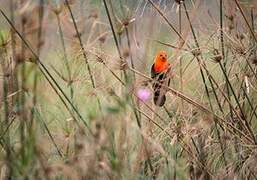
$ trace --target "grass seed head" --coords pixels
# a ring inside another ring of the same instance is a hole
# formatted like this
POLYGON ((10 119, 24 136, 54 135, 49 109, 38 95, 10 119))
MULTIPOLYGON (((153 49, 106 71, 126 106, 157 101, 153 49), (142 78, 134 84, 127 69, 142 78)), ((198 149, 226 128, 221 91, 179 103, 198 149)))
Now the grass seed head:
POLYGON ((123 24, 126 28, 128 26, 130 22, 129 19, 125 19, 123 22, 123 24))
POLYGON ((52 6, 52 11, 57 15, 61 14, 61 13, 63 9, 63 5, 57 4, 59 5, 57 5, 53 7, 52 6))
POLYGON ((104 35, 99 38, 100 43, 103 43, 101 44, 105 43, 106 39, 106 35, 104 35))
POLYGON ((89 18, 97 19, 99 17, 98 12, 97 10, 94 10, 90 13, 89 18))
POLYGON ((237 39, 241 40, 245 39, 245 35, 241 33, 240 34, 238 33, 237 32, 236 37, 237 39))
POLYGON ((130 56, 130 52, 129 49, 124 49, 123 54, 123 56, 125 59, 129 57, 130 56))
POLYGON ((185 1, 183 0, 175 0, 176 3, 181 4, 185 1))
POLYGON ((192 49, 191 52, 195 57, 197 57, 201 55, 201 50, 198 48, 194 48, 196 49, 192 49))
POLYGON ((217 63, 221 62, 221 61, 223 58, 221 54, 218 50, 219 49, 214 48, 213 53, 214 56, 213 57, 214 62, 218 62, 217 63))

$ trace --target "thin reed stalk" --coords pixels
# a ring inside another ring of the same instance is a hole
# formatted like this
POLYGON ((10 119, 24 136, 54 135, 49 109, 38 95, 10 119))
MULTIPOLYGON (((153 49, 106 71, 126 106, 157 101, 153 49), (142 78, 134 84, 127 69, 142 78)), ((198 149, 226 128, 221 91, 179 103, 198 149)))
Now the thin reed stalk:
MULTIPOLYGON (((65 0, 65 2, 68 8, 70 15, 71 16, 75 31, 76 31, 76 35, 78 39, 81 50, 86 64, 87 68, 90 78, 92 86, 96 91, 96 86, 92 71, 90 66, 88 60, 84 46, 79 32, 78 27, 76 22, 72 11, 68 0, 65 0)), ((100 100, 97 93, 96 92, 96 97, 100 112, 102 113, 102 108, 100 100)))
POLYGON ((65 43, 64 38, 64 36, 61 23, 60 21, 60 17, 59 13, 55 13, 56 15, 56 17, 58 25, 58 29, 59 31, 61 44, 63 53, 64 63, 67 71, 68 77, 68 85, 70 89, 70 93, 71 99, 72 100, 74 95, 74 91, 72 82, 72 78, 70 66, 68 60, 67 52, 65 43))

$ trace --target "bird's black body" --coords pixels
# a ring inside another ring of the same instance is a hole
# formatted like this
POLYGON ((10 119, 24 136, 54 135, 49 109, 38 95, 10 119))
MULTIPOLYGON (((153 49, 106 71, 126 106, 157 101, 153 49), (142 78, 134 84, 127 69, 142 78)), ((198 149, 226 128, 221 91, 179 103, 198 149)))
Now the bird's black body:
POLYGON ((152 86, 154 91, 154 97, 153 95, 154 104, 161 107, 162 106, 164 105, 166 100, 166 95, 165 97, 166 92, 165 92, 164 88, 162 88, 164 83, 168 81, 168 86, 170 85, 170 81, 169 73, 171 68, 170 67, 166 70, 163 72, 157 73, 159 72, 155 72, 154 68, 154 64, 153 63, 151 70, 151 77, 154 81, 152 86), (168 77, 169 79, 167 79, 168 77))

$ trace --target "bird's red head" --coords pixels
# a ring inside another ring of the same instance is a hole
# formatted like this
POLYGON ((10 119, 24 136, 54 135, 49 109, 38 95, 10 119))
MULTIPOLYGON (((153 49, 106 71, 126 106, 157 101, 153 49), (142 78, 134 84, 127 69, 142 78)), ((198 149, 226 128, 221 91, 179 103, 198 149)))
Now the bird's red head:
POLYGON ((167 70, 167 69, 169 65, 167 58, 168 59, 166 51, 159 51, 156 56, 155 59, 154 66, 154 70, 159 73, 163 71, 167 70))
POLYGON ((156 60, 163 61, 163 62, 167 61, 168 56, 167 58, 167 52, 165 51, 160 51, 157 53, 156 60))

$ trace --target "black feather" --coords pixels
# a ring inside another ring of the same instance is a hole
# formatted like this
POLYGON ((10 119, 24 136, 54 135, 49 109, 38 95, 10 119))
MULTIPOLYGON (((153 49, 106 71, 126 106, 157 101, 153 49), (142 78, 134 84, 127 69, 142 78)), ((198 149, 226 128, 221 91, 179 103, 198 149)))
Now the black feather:
POLYGON ((151 78, 155 81, 152 84, 152 85, 154 92, 153 101, 154 99, 154 104, 161 107, 162 106, 165 104, 166 99, 165 92, 162 92, 162 86, 164 82, 165 82, 167 78, 169 78, 168 83, 168 87, 170 84, 170 78, 167 76, 169 71, 170 71, 170 67, 167 71, 159 73, 155 72, 154 67, 154 63, 151 68, 151 78))
POLYGON ((153 97, 154 103, 156 106, 160 106, 160 107, 164 105, 166 101, 166 96, 164 95, 160 95, 160 91, 155 91, 154 94, 154 99, 153 97))

